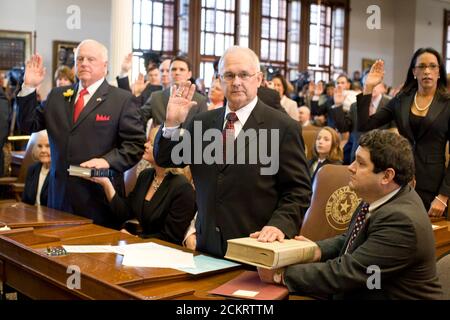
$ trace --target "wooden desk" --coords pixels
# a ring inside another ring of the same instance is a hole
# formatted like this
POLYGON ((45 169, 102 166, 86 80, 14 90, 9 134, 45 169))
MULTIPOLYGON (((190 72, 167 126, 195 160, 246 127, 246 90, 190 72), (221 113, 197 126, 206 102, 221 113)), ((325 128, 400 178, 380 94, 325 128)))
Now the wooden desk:
POLYGON ((441 228, 434 230, 434 231, 436 246, 436 256, 439 257, 450 250, 450 221, 446 220, 441 220, 443 221, 436 222, 432 224, 439 226, 441 228))
MULTIPOLYGON (((33 299, 221 299, 215 296, 209 296, 206 292, 237 276, 242 270, 231 269, 205 275, 191 275, 174 269, 126 267, 122 265, 122 256, 114 253, 80 253, 57 257, 46 256, 45 249, 49 246, 57 246, 63 244, 87 244, 110 245, 125 244, 148 241, 110 229, 91 224, 74 226, 18 229, 0 234, 0 280, 33 299), (79 266, 81 272, 80 289, 71 289, 67 287, 66 282, 71 274, 67 273, 69 266, 79 266)), ((173 245, 157 240, 152 241, 171 246, 173 245)))
POLYGON ((70 225, 87 224, 92 223, 92 220, 53 209, 39 206, 33 206, 20 202, 8 202, 4 203, 0 203, 0 222, 11 228, 40 227, 55 225, 70 225))
POLYGON ((25 151, 12 151, 11 154, 11 176, 18 177, 19 175, 20 167, 23 161, 25 155, 25 151))

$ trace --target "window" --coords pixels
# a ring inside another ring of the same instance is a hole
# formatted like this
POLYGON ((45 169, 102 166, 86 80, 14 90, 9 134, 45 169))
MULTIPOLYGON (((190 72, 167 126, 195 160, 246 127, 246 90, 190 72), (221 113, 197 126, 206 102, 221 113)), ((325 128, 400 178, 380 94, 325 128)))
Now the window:
POLYGON ((275 68, 279 68, 284 72, 286 68, 286 59, 287 15, 287 0, 262 0, 261 31, 261 44, 260 59, 262 64, 271 66, 275 68))
POLYGON ((287 56, 288 54, 287 65, 287 78, 291 80, 298 78, 298 73, 300 69, 300 50, 301 42, 300 44, 301 26, 301 1, 291 1, 289 10, 288 35, 288 49, 287 56))
POLYGON ((308 70, 312 71, 313 77, 316 82, 321 80, 328 81, 336 78, 338 74, 342 73, 344 69, 344 45, 345 23, 345 10, 341 7, 337 7, 329 5, 311 4, 310 9, 309 38, 308 70))
POLYGON ((446 69, 448 73, 450 69, 450 10, 444 10, 444 28, 443 55, 443 59, 445 59, 446 69))
POLYGON ((159 53, 163 56, 173 56, 175 52, 174 30, 176 30, 175 19, 175 0, 133 0, 133 38, 132 42, 133 50, 133 79, 140 73, 146 73, 144 66, 144 60, 141 55, 145 52, 153 51, 159 53))

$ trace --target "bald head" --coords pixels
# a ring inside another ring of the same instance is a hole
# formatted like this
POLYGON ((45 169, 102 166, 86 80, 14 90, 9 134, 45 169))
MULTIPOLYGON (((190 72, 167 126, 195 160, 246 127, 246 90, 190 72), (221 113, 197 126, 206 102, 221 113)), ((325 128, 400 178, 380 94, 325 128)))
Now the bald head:
POLYGON ((307 124, 310 119, 311 114, 310 109, 306 106, 302 106, 298 109, 299 111, 299 120, 302 126, 306 124, 307 124))

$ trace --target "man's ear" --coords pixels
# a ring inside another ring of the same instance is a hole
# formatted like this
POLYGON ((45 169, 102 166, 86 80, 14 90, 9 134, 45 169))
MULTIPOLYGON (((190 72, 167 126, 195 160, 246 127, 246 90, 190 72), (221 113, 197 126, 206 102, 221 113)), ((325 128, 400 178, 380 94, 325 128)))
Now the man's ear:
POLYGON ((394 169, 393 168, 389 168, 384 171, 383 182, 383 184, 387 184, 394 180, 396 174, 394 169))

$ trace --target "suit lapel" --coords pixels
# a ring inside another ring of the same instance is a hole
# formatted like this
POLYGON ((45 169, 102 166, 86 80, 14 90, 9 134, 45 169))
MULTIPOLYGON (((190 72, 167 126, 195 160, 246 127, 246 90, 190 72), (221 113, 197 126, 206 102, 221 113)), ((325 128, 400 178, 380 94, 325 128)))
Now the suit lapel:
POLYGON ((419 131, 417 140, 420 140, 423 135, 429 130, 432 124, 436 119, 439 115, 442 112, 447 108, 447 104, 443 102, 443 100, 437 95, 435 95, 429 110, 426 115, 423 121, 419 131))
POLYGON ((66 110, 67 118, 69 125, 69 127, 72 127, 73 123, 74 103, 75 105, 76 96, 78 91, 79 83, 75 83, 71 88, 74 92, 71 98, 69 99, 65 99, 66 101, 66 110))
POLYGON ((162 96, 163 103, 164 109, 164 115, 166 115, 167 106, 169 101, 170 95, 170 89, 165 89, 164 91, 163 89, 162 96))
MULTIPOLYGON (((95 109, 102 103, 106 100, 108 91, 109 89, 109 85, 105 80, 90 99, 86 106, 84 107, 79 116, 77 121, 76 122, 73 126, 71 130, 72 131, 77 128, 82 121, 95 109)), ((72 115, 73 113, 73 105, 72 107, 72 115)))

